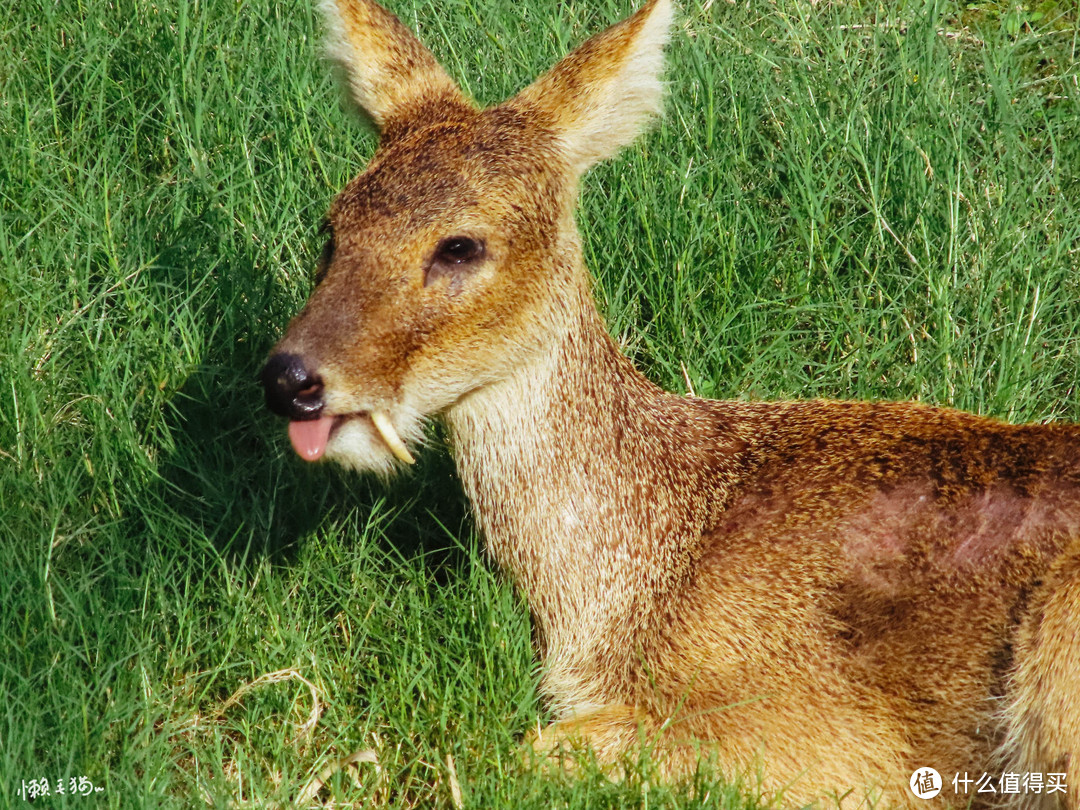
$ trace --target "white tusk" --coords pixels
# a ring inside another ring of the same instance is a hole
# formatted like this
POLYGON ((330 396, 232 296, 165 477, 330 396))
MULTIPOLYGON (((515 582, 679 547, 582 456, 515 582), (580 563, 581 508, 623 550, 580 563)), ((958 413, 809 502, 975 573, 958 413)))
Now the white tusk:
POLYGON ((399 436, 385 411, 372 411, 369 416, 377 432, 395 457, 408 464, 413 464, 415 460, 399 436))

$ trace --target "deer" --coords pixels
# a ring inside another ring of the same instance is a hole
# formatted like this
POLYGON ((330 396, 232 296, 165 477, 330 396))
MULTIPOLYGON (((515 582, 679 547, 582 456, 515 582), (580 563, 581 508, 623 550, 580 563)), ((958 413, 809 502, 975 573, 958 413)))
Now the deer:
POLYGON ((982 794, 960 794, 947 784, 953 775, 1038 773, 1059 787, 1012 797, 1020 807, 1080 809, 1080 478, 1080 428, 1071 424, 1017 424, 921 403, 842 401, 719 401, 666 392, 642 375, 610 336, 598 311, 574 213, 584 172, 631 143, 662 110, 664 50, 675 15, 670 0, 648 0, 632 15, 586 41, 514 97, 485 109, 472 102, 407 26, 373 0, 322 0, 331 56, 342 64, 348 93, 379 131, 371 162, 330 203, 314 290, 272 351, 260 376, 269 410, 287 418, 290 443, 299 456, 387 476, 413 462, 429 421, 441 419, 465 496, 492 559, 521 590, 530 608, 543 697, 554 721, 528 736, 526 747, 548 762, 582 751, 613 772, 635 756, 647 756, 663 779, 681 780, 707 761, 729 777, 755 780, 759 797, 780 807, 990 807, 982 794), (938 772, 940 795, 926 801, 913 792, 925 766, 938 772))

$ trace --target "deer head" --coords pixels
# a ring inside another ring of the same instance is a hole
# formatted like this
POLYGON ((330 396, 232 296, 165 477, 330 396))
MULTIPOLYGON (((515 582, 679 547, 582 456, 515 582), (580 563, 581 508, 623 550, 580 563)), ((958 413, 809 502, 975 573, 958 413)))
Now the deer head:
POLYGON ((370 0, 329 0, 322 5, 330 28, 331 52, 343 64, 352 96, 380 130, 379 146, 368 167, 335 198, 326 217, 326 238, 315 290, 269 358, 262 376, 270 409, 289 418, 292 447, 307 461, 326 457, 362 470, 389 471, 398 461, 413 461, 407 445, 421 440, 423 419, 444 412, 477 390, 496 383, 548 350, 591 299, 573 215, 579 178, 590 166, 628 144, 660 106, 662 53, 672 15, 670 0, 650 0, 636 14, 586 42, 513 99, 483 111, 467 98, 429 52, 394 16, 370 0))

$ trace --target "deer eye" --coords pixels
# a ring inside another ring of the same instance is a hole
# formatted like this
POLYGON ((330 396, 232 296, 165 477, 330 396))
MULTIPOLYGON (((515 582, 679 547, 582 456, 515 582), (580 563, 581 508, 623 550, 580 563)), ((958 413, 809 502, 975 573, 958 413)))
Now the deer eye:
POLYGON ((453 282, 458 281, 472 270, 485 256, 485 245, 483 241, 464 236, 453 236, 445 238, 439 242, 428 266, 425 271, 424 286, 429 286, 441 278, 449 276, 453 282))
POLYGON ((450 264, 459 264, 478 260, 484 255, 484 243, 465 236, 456 236, 443 239, 436 248, 435 259, 450 264))

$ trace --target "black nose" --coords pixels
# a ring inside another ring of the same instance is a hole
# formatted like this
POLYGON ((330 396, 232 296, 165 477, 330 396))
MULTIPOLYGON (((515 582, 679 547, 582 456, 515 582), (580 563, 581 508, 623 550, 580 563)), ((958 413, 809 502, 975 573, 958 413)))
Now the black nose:
POLYGON ((324 386, 318 374, 309 369, 301 356, 285 353, 272 355, 262 370, 261 381, 264 387, 267 405, 271 411, 295 421, 313 420, 319 418, 324 407, 324 386))

